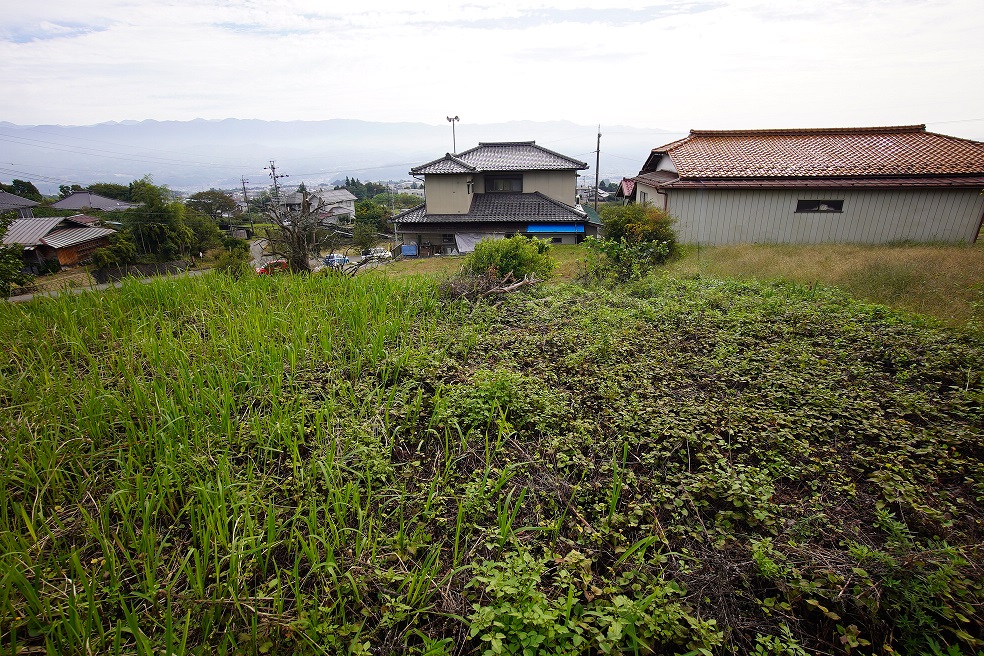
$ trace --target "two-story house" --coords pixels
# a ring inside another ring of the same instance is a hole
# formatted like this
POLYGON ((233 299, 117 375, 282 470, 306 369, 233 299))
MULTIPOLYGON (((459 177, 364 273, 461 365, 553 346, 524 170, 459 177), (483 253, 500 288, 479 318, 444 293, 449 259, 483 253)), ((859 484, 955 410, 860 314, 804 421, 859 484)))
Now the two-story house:
POLYGON ((416 244, 423 255, 473 252, 476 243, 482 239, 508 237, 518 234, 548 239, 555 243, 578 243, 587 235, 596 235, 599 227, 576 203, 577 172, 588 168, 587 164, 529 142, 482 142, 476 147, 458 154, 450 154, 412 169, 409 173, 415 177, 423 176, 425 185, 425 203, 396 215, 392 219, 398 239, 407 244, 416 244))

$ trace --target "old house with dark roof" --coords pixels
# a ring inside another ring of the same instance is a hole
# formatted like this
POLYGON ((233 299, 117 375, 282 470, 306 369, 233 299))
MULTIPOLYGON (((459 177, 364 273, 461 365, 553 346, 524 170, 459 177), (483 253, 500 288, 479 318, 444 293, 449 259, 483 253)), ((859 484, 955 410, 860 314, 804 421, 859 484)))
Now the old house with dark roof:
POLYGON ((87 191, 77 191, 72 193, 68 196, 56 202, 51 204, 51 208, 63 210, 77 210, 88 209, 108 211, 124 210, 133 208, 139 205, 107 197, 87 191))
POLYGON ((984 143, 928 132, 924 125, 887 127, 710 131, 693 129, 687 137, 654 149, 637 176, 621 187, 618 195, 664 208, 676 218, 680 241, 705 244, 760 243, 882 243, 905 240, 918 241, 974 242, 984 219, 984 143))
POLYGON ((576 171, 587 169, 587 164, 529 142, 482 142, 476 147, 458 154, 450 154, 412 169, 411 175, 425 178, 425 202, 391 218, 397 233, 404 243, 416 243, 422 254, 445 254, 471 252, 478 241, 487 238, 500 238, 520 234, 548 239, 555 243, 577 243, 586 235, 596 234, 600 225, 576 204, 576 171))
POLYGON ((51 259, 57 259, 61 266, 71 266, 79 264, 90 258, 94 250, 108 245, 110 235, 114 233, 113 229, 97 226, 93 216, 78 215, 71 217, 54 217, 18 219, 12 223, 3 238, 4 245, 20 245, 24 247, 24 258, 27 265, 40 265, 51 259))
POLYGON ((19 218, 31 218, 33 215, 31 208, 40 204, 38 202, 12 194, 8 192, 0 190, 0 213, 11 211, 17 211, 19 218))

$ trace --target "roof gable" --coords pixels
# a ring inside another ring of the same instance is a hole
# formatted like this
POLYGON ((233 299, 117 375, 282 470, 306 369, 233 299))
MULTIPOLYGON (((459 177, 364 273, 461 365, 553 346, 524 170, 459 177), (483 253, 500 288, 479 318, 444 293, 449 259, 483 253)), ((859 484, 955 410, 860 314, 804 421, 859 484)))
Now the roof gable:
POLYGON ((532 141, 526 142, 482 142, 476 147, 457 154, 448 153, 443 157, 410 170, 411 175, 432 174, 459 174, 473 172, 502 171, 549 170, 582 170, 589 167, 586 163, 555 152, 537 145, 532 141))
POLYGON ((662 156, 668 156, 678 171, 680 179, 779 178, 966 175, 984 173, 984 143, 927 132, 924 125, 859 128, 784 129, 762 130, 691 130, 689 136, 654 149, 640 173, 652 173, 662 156))
POLYGON ((15 195, 5 191, 0 191, 0 211, 4 211, 22 209, 37 206, 38 202, 15 195))
POLYGON ((86 221, 81 217, 90 218, 83 215, 77 215, 72 217, 51 217, 18 219, 11 223, 3 239, 4 245, 16 244, 24 246, 34 246, 48 242, 46 238, 50 235, 75 229, 90 228, 92 223, 86 221))
POLYGON ((51 207, 57 209, 80 209, 87 208, 111 211, 114 210, 123 210, 133 208, 139 205, 107 197, 87 191, 77 191, 64 198, 52 204, 51 207))

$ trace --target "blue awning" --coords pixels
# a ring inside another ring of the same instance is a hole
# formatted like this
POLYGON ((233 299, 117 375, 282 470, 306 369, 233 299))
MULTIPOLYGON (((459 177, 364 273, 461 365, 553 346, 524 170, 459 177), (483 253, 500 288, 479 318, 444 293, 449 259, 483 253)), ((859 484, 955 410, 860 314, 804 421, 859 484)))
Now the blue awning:
POLYGON ((584 233, 585 229, 583 224, 529 224, 527 231, 529 233, 584 233))

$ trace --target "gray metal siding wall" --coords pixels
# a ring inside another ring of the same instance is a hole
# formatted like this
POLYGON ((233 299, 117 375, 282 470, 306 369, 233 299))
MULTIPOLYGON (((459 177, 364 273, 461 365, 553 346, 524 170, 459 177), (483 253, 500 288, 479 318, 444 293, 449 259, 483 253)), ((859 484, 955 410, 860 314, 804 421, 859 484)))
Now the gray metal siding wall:
POLYGON ((746 243, 882 243, 905 240, 918 241, 973 242, 984 209, 984 197, 975 189, 849 190, 814 189, 802 190, 671 190, 669 194, 668 211, 679 220, 676 227, 681 240, 686 243, 719 244, 746 243), (795 213, 797 200, 844 200, 843 212, 795 213))

